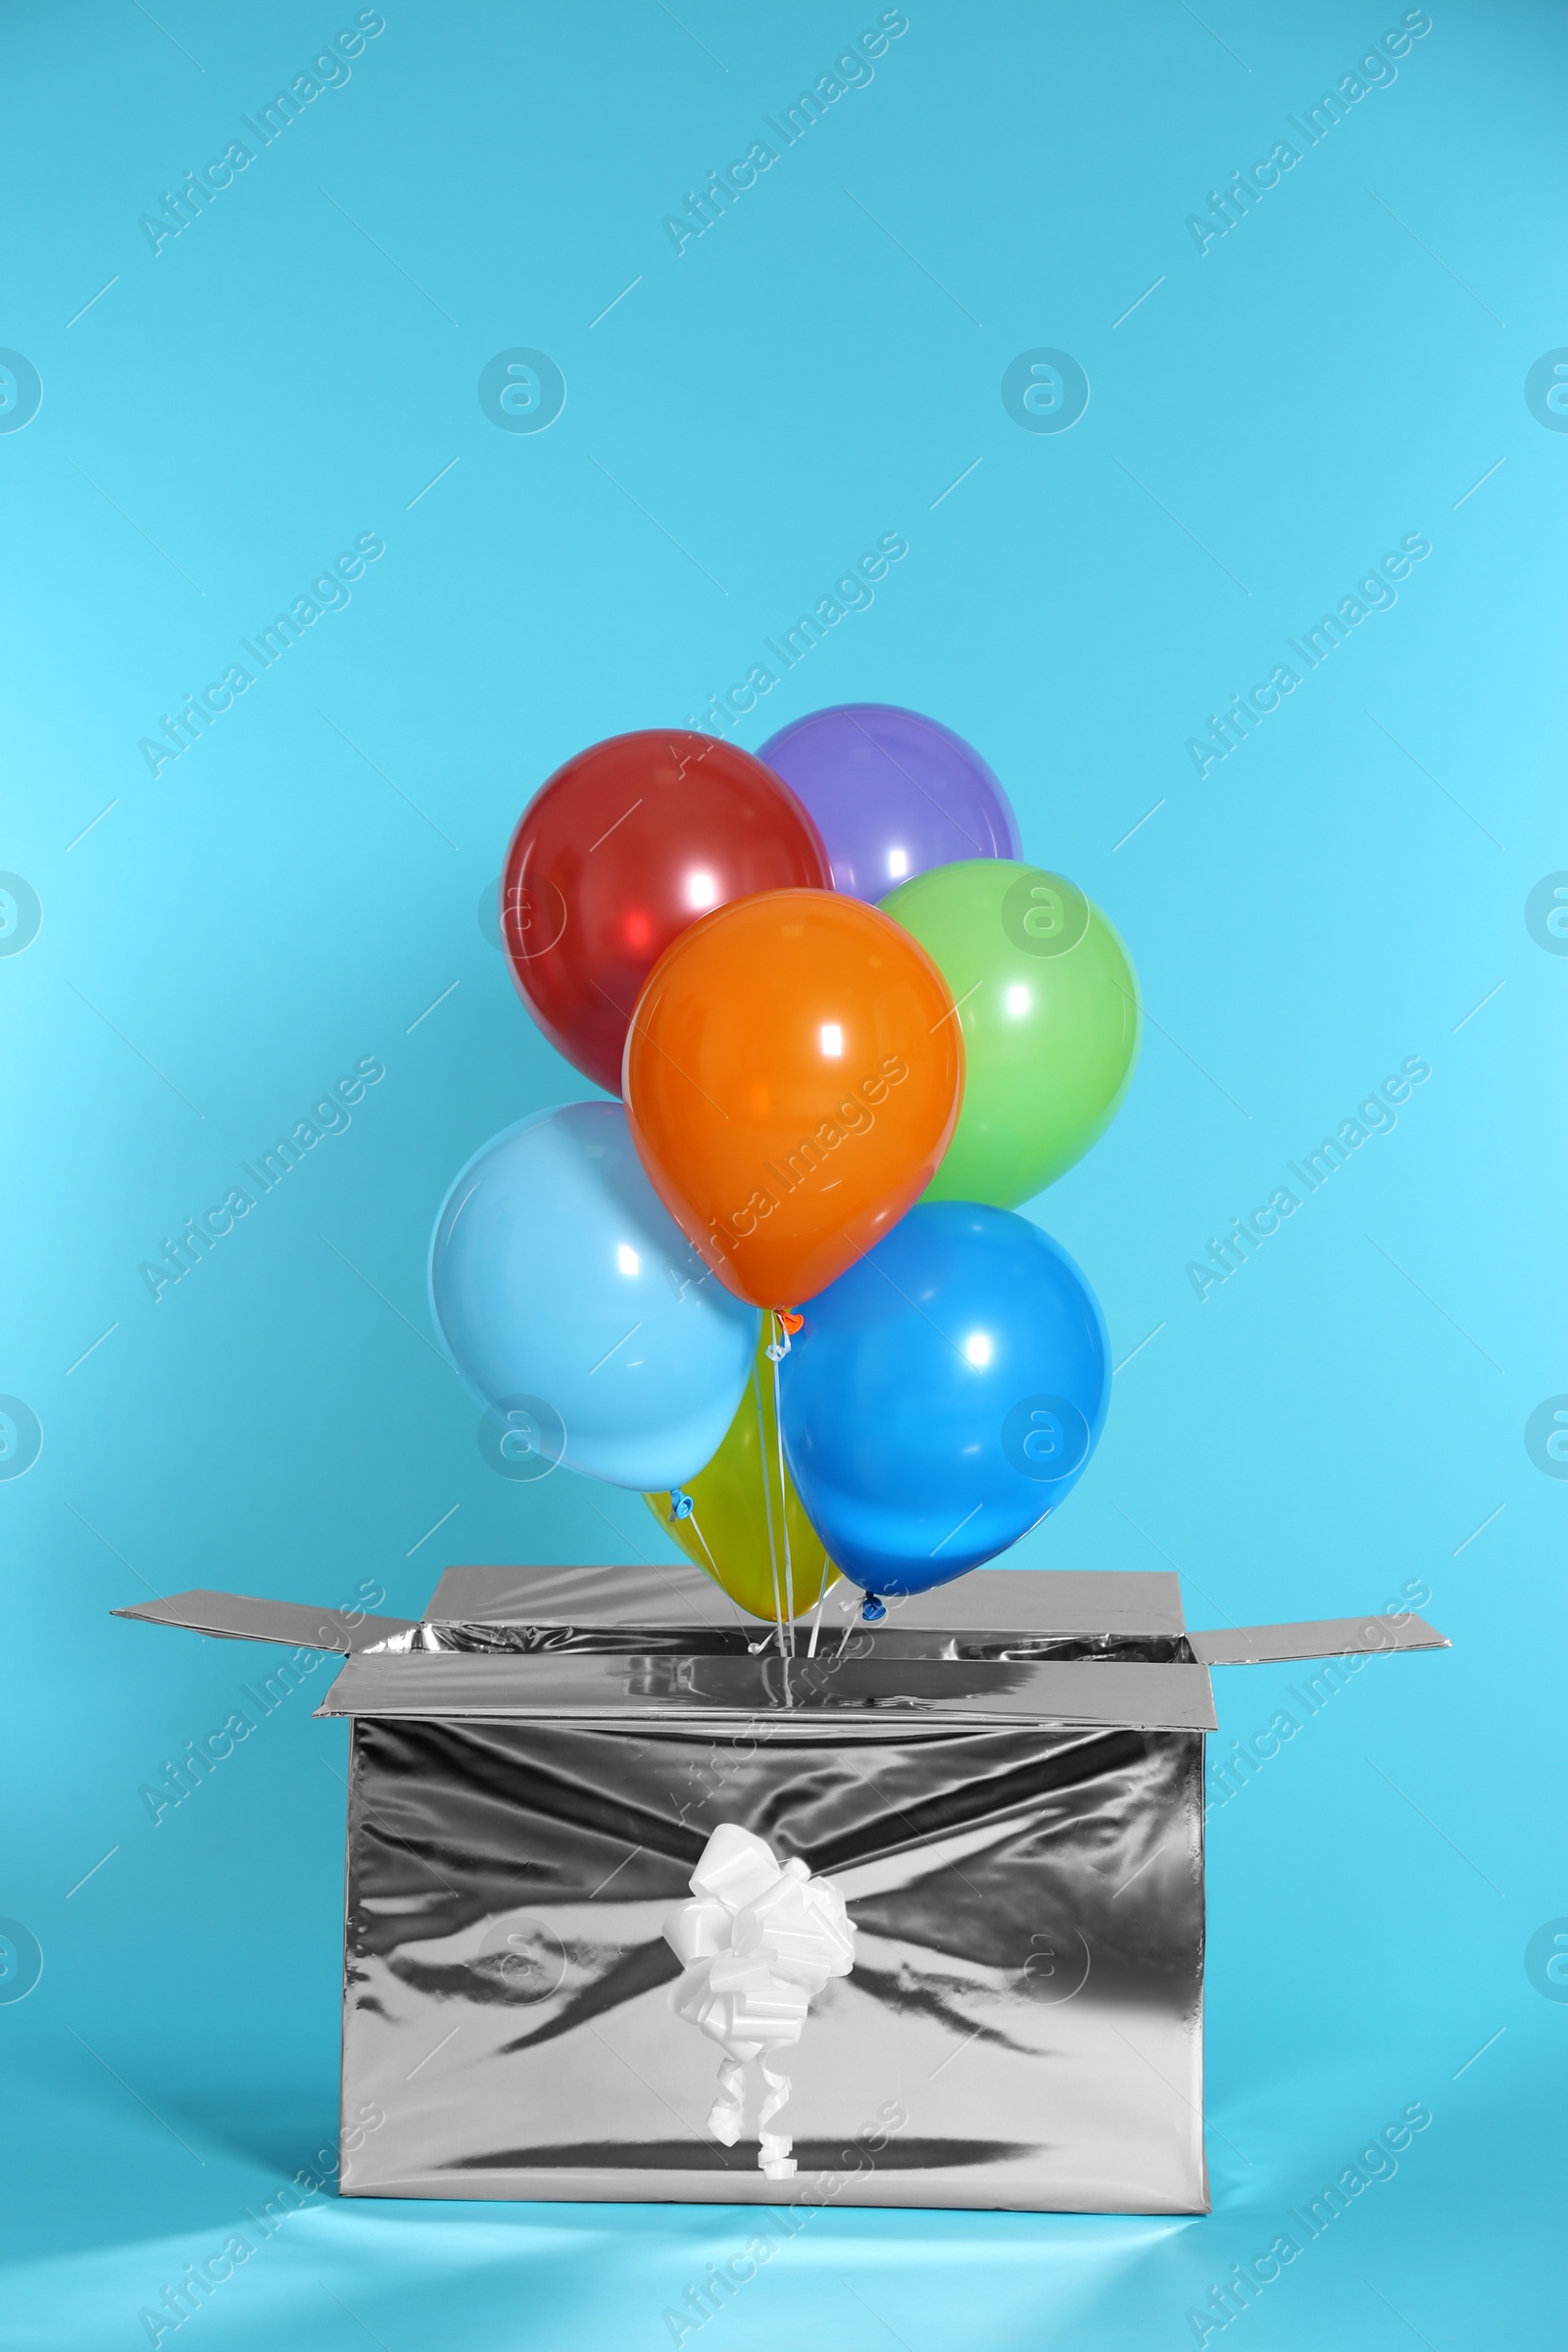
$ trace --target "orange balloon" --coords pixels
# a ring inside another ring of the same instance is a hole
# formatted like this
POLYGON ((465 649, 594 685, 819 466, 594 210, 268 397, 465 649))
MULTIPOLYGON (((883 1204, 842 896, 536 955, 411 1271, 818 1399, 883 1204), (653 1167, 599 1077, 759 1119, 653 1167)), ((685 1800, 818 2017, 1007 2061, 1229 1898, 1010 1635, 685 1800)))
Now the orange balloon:
POLYGON ((755 1304, 777 1307, 815 1296, 869 1249, 913 1204, 943 1157, 961 1105, 964 1047, 952 997, 936 965, 906 931, 865 902, 825 891, 783 889, 733 902, 702 917, 672 943, 653 969, 633 1015, 623 1064, 623 1093, 635 1146, 659 1196, 694 1246, 733 1294, 755 1304))

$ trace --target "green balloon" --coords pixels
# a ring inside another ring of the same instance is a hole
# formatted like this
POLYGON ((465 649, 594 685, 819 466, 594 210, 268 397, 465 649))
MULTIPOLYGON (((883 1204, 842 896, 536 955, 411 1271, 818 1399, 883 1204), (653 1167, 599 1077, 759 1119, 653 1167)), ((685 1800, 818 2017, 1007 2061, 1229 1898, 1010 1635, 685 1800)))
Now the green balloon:
POLYGON ((1142 1015, 1137 977, 1115 929, 1069 880, 1016 861, 983 858, 935 867, 901 885, 880 902, 882 909, 911 933, 938 965, 957 1005, 967 1060, 963 1103, 952 1143, 924 1199, 977 1201, 1010 1209, 1029 1200, 1080 1159, 1109 1124, 1129 1082, 1139 1049, 1142 1015))

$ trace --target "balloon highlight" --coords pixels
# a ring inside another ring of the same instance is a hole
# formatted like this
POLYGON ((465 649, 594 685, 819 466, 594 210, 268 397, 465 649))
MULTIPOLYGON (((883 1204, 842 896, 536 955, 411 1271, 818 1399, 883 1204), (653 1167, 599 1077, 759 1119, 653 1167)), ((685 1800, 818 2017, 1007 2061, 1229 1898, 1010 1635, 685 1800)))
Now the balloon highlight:
POLYGON ((752 1369, 760 1319, 708 1275, 657 1199, 639 1163, 619 1104, 584 1102, 535 1114, 491 1140, 459 1174, 440 1212, 431 1244, 429 1281, 433 1316, 451 1359, 474 1395, 510 1430, 512 1444, 539 1452, 542 1474, 559 1462, 601 1480, 640 1491, 677 1485, 707 1464, 724 1438, 752 1369))
POLYGON ((612 739, 577 755, 553 775, 526 808, 512 841, 503 877, 501 929, 516 984, 543 1032, 577 1068, 612 1094, 619 1091, 623 1048, 632 1009, 650 971, 670 942, 709 910, 749 895, 797 886, 825 887, 831 878, 825 851, 806 810, 775 774, 736 746, 683 730, 648 730, 612 739))
POLYGON ((896 1222, 932 1179, 951 1136, 962 1096, 962 1043, 951 997, 934 964, 905 929, 862 903, 825 892, 775 892, 718 909, 675 942, 650 977, 627 1039, 624 1088, 631 1132, 655 1189, 689 1240, 734 1295, 760 1306, 792 1305, 823 1289, 896 1222))
POLYGON ((1103 1426, 1110 1382, 1109 1346, 1097 1300, 1073 1259, 1040 1228, 1004 1210, 969 1202, 920 1204, 877 1247, 806 1308, 804 1327, 781 1370, 782 1418, 786 1459, 809 1518, 847 1578, 880 1597, 916 1593, 951 1581, 1006 1548, 1061 1502, 1082 1474, 1103 1426))
POLYGON ((938 964, 958 1007, 966 1057, 965 1101, 952 1143, 925 1196, 930 1200, 964 1200, 1012 1208, 1030 1200, 1083 1156, 1108 1126, 1131 1079, 1140 1044, 1142 1013, 1138 980, 1119 937, 1103 913, 1064 877, 1015 861, 976 858, 932 870, 888 895, 882 909, 907 929, 938 964))

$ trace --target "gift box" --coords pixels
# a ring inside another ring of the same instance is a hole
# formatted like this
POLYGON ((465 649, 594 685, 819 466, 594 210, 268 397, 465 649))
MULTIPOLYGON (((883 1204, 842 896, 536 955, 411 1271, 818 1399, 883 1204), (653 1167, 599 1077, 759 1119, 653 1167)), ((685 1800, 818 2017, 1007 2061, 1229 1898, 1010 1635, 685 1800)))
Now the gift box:
POLYGON ((812 1639, 745 1618, 701 1571, 679 1568, 449 1568, 418 1624, 202 1592, 117 1612, 204 1633, 348 1653, 318 1713, 350 1722, 340 2190, 347 2195, 756 2203, 799 2200, 808 2174, 840 2204, 1174 2214, 1208 2209, 1202 2121, 1203 1740, 1216 1727, 1210 1667, 1447 1646, 1414 1614, 1190 1633, 1175 1574, 978 1571, 861 1623, 858 1592, 835 1587, 812 1639))

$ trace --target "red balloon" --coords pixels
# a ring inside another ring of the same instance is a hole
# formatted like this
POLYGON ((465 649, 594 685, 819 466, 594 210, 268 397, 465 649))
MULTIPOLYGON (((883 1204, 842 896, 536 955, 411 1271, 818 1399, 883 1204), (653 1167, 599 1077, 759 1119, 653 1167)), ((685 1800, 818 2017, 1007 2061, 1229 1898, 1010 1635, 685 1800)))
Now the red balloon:
POLYGON ((645 730, 607 740, 573 757, 548 780, 525 809, 508 853, 502 891, 502 931, 517 987, 540 1028, 576 1067, 612 1094, 620 1090, 622 1054, 633 1009, 653 965, 673 940, 702 914, 737 899, 785 888, 831 889, 831 865, 814 824, 787 786, 751 755, 730 744, 688 731, 645 730))

